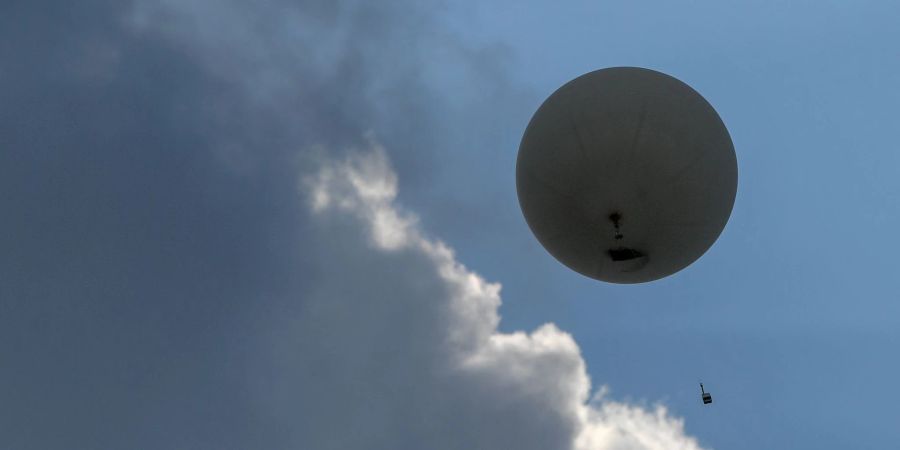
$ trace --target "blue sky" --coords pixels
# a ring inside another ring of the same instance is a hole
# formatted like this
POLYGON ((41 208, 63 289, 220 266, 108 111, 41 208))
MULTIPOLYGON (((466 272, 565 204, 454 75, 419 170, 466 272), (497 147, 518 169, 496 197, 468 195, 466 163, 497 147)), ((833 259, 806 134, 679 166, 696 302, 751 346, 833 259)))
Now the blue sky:
MULTIPOLYGON (((665 436, 674 422, 642 422, 658 402, 705 448, 881 449, 900 441, 897 413, 900 374, 895 232, 900 226, 896 107, 900 100, 900 6, 892 2, 539 2, 287 1, 91 1, 42 5, 7 1, 0 12, 0 193, 0 404, 0 447, 27 449, 78 448, 441 448, 498 448, 517 438, 519 446, 570 443, 583 362, 596 390, 608 386, 607 399, 644 418, 632 436, 665 436), (640 285, 611 285, 584 278, 553 260, 532 237, 519 210, 514 179, 518 141, 536 107, 561 84, 593 69, 635 65, 669 73, 697 89, 719 112, 734 141, 739 167, 738 195, 731 218, 721 237, 701 259, 672 277, 640 285), (338 180, 320 183, 356 206, 318 214, 305 199, 309 176, 352 176, 358 168, 364 181, 385 187, 397 176, 398 195, 366 200, 338 180), (452 261, 502 287, 499 329, 492 328, 495 296, 488 289, 474 296, 478 317, 444 317, 459 285, 435 275, 452 261), (522 346, 512 355, 480 341, 480 366, 459 376, 440 334, 469 329, 522 346), (365 239, 374 209, 418 217, 400 252, 365 239), (341 161, 381 145, 385 159, 351 170, 341 161), (456 250, 452 259, 421 243, 439 240, 456 250), (715 396, 712 406, 699 403, 699 379, 715 396), (559 330, 522 336, 550 322, 559 330)), ((622 427, 614 414, 593 425, 622 427)), ((655 448, 623 441, 624 448, 655 448)))
MULTIPOLYGON (((900 374, 900 363, 892 356, 899 340, 894 230, 900 227, 896 105, 900 99, 897 81, 900 32, 895 25, 900 9, 890 2, 641 2, 568 2, 563 5, 498 1, 473 7, 450 21, 471 40, 502 43, 509 51, 510 75, 530 89, 526 111, 505 129, 504 145, 514 148, 529 115, 544 97, 568 79, 597 68, 626 65, 641 66, 669 73, 696 88, 717 109, 732 135, 739 162, 739 188, 734 211, 723 235, 705 256, 681 273, 645 286, 616 286, 585 279, 556 263, 533 242, 513 249, 465 238, 450 239, 477 270, 504 282, 503 328, 527 327, 549 319, 574 334, 582 348, 592 377, 611 386, 613 397, 663 401, 687 419, 687 430, 714 448, 885 448, 899 439, 894 408, 900 393, 894 382, 900 374), (696 385, 703 378, 716 397, 712 407, 700 407, 696 385), (534 278, 546 283, 539 300, 532 300, 534 278), (482 255, 503 247, 509 258, 482 255)), ((515 153, 507 150, 495 165, 504 201, 515 204, 512 175, 515 153)), ((528 233, 522 220, 509 219, 515 238, 528 233)), ((503 214, 516 215, 512 208, 499 207, 503 214)))

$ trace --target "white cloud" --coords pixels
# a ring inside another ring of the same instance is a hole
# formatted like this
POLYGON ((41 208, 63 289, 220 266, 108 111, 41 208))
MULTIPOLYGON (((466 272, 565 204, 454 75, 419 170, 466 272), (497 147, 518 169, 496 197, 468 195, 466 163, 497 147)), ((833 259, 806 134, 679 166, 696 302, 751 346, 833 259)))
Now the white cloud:
POLYGON ((299 410, 300 429, 291 438, 303 449, 577 449, 698 449, 696 440, 684 434, 683 421, 669 416, 664 406, 648 409, 603 399, 602 393, 589 402, 591 384, 578 346, 571 336, 549 323, 532 332, 499 333, 500 284, 488 282, 461 264, 447 245, 426 235, 413 214, 396 205, 397 178, 383 149, 375 146, 341 161, 324 163, 317 173, 304 179, 303 188, 316 226, 321 276, 298 316, 282 334, 283 351, 297 358, 285 361, 287 377, 269 386, 271 399, 281 396, 282 409, 271 413, 288 426, 299 410))

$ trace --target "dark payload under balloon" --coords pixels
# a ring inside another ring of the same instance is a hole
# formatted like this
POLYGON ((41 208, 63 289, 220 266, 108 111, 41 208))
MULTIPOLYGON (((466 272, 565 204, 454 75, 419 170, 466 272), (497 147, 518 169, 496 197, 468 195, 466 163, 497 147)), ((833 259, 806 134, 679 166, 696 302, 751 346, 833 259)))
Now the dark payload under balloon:
POLYGON ((692 88, 668 75, 642 68, 622 67, 593 71, 564 84, 541 105, 529 123, 519 148, 516 179, 520 204, 527 223, 541 244, 559 261, 579 273, 605 282, 634 283, 656 280, 682 270, 703 255, 720 235, 731 213, 737 189, 737 163, 730 135, 714 109, 692 88))

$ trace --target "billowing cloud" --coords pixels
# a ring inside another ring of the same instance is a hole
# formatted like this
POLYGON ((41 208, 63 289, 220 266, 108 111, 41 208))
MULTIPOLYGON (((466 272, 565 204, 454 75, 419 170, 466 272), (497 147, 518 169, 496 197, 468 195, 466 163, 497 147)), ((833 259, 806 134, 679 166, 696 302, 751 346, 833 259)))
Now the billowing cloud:
MULTIPOLYGON (((550 324, 530 333, 498 333, 500 290, 459 264, 450 248, 427 235, 414 215, 397 206, 397 172, 408 186, 426 186, 438 169, 428 158, 440 151, 443 97, 432 87, 424 55, 447 54, 455 44, 435 22, 434 5, 411 1, 133 1, 88 0, 47 5, 15 1, 0 16, 0 41, 16 63, 5 70, 0 115, 0 183, 5 221, 0 222, 0 352, 4 354, 0 447, 23 449, 87 448, 104 449, 261 449, 564 448, 675 447, 685 439, 679 422, 658 409, 650 411, 612 402, 589 403, 590 385, 576 343, 550 324), (371 129, 390 151, 366 151, 348 159, 344 149, 366 147, 366 132, 371 129), (303 202, 297 201, 297 172, 301 172, 303 202)), ((461 49, 451 65, 482 68, 497 59, 461 49)), ((471 84, 469 96, 501 92, 494 78, 471 84)), ((464 131, 474 130, 477 115, 497 117, 496 110, 468 109, 464 131)), ((477 72, 471 70, 444 76, 458 80, 477 72)))
POLYGON ((591 384, 578 346, 571 336, 549 323, 531 332, 499 333, 500 284, 488 282, 461 264, 447 245, 427 235, 414 214, 395 204, 399 183, 383 149, 374 143, 371 148, 336 162, 324 162, 317 174, 305 178, 301 187, 314 218, 323 275, 295 320, 285 325, 280 354, 295 354, 297 359, 287 362, 285 375, 270 394, 293 392, 282 405, 279 414, 300 411, 301 428, 294 437, 301 448, 333 449, 412 448, 476 449, 697 449, 696 440, 684 434, 682 421, 669 416, 662 405, 651 410, 607 400, 601 394, 589 402, 591 384))

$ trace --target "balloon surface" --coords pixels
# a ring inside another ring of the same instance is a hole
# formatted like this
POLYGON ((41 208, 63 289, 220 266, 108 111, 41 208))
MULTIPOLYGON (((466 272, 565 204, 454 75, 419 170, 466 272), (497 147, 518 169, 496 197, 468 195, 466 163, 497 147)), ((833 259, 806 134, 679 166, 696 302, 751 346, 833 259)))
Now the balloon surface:
POLYGON ((544 101, 528 124, 520 145, 516 170, 517 195, 527 223, 543 247, 561 263, 588 277, 614 283, 638 283, 660 279, 687 267, 705 253, 720 235, 731 213, 737 189, 737 161, 729 133, 713 107, 688 85, 663 73, 636 67, 618 67, 592 71, 565 84, 544 101))

